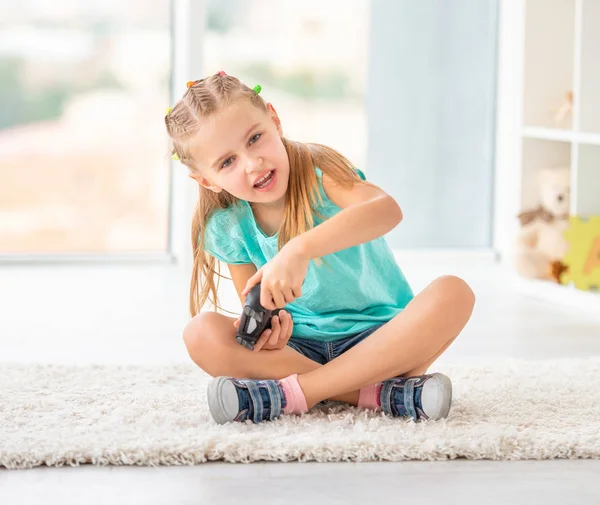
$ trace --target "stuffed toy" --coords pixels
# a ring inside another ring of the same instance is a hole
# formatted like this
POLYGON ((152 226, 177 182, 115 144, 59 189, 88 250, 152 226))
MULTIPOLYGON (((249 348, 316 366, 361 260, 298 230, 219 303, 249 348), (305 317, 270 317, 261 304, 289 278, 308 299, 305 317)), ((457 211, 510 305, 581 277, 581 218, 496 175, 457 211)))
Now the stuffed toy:
POLYGON ((568 244, 564 234, 569 226, 570 194, 570 168, 559 167, 540 170, 539 175, 539 195, 540 203, 537 208, 526 210, 518 215, 521 226, 516 242, 514 262, 517 272, 527 278, 551 280, 558 282, 565 268, 562 262, 568 248, 568 244))

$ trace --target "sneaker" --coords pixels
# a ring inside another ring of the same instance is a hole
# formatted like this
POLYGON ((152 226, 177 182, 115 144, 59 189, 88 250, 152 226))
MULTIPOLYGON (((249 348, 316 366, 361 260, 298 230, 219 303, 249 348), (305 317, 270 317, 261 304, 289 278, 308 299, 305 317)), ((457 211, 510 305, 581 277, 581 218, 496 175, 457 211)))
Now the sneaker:
POLYGON ((277 380, 263 380, 241 379, 226 377, 216 377, 208 384, 208 402, 210 411, 213 418, 219 425, 232 421, 239 422, 250 420, 255 423, 272 420, 280 416, 283 412, 286 402, 283 390, 277 380))
POLYGON ((380 400, 382 411, 389 415, 396 417, 411 417, 414 421, 423 420, 437 420, 447 417, 450 409, 452 394, 452 385, 449 377, 440 373, 435 373, 411 378, 401 377, 392 378, 384 381, 380 393, 380 400))

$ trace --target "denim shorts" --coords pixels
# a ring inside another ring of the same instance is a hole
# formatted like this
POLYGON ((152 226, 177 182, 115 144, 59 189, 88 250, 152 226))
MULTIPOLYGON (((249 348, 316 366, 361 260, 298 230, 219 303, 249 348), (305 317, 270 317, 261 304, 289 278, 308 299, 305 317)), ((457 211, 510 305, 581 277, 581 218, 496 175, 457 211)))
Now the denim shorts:
POLYGON ((386 323, 379 323, 359 333, 342 338, 332 342, 324 342, 292 336, 287 345, 301 354, 310 359, 323 365, 339 356, 359 343, 386 323))

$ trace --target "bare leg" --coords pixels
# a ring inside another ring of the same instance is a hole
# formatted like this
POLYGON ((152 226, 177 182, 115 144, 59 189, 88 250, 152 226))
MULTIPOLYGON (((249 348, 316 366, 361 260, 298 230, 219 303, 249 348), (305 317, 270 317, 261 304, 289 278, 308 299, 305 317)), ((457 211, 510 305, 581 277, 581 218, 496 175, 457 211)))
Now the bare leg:
POLYGON ((357 405, 360 388, 398 375, 413 376, 424 374, 432 363, 449 347, 469 319, 475 299, 469 287, 460 279, 453 277, 443 277, 436 280, 413 300, 402 313, 352 349, 325 366, 311 360, 289 347, 279 350, 252 352, 239 345, 235 340, 234 319, 212 312, 199 313, 184 329, 184 340, 191 358, 201 368, 212 376, 231 376, 241 378, 278 380, 297 373, 310 408, 325 398, 357 405), (379 367, 368 366, 375 379, 368 379, 354 389, 349 391, 342 385, 337 387, 343 391, 328 395, 317 387, 311 396, 311 380, 323 380, 315 371, 324 372, 330 368, 357 383, 355 375, 360 374, 361 365, 349 373, 343 371, 346 366, 355 367, 353 361, 357 359, 365 369, 364 363, 372 363, 364 358, 364 346, 369 341, 366 352, 375 350, 375 363, 387 365, 393 371, 376 374, 379 367), (408 338, 408 345, 401 342, 401 348, 391 353, 395 356, 400 354, 399 365, 388 365, 393 359, 381 360, 376 355, 380 352, 387 353, 384 345, 396 345, 396 339, 408 338), (420 351, 420 355, 410 353, 411 346, 420 351), (372 344, 376 339, 384 342, 372 344), (445 338, 443 344, 435 348, 445 338))
POLYGON ((429 368, 446 350, 452 343, 456 339, 457 335, 448 342, 435 356, 428 360, 424 363, 415 368, 414 369, 399 375, 405 377, 413 377, 426 374, 429 368))
POLYGON ((347 352, 325 365, 311 371, 298 375, 298 381, 305 395, 309 409, 324 399, 332 397, 351 391, 356 391, 363 387, 402 374, 417 374, 428 367, 459 334, 469 319, 473 309, 475 298, 471 289, 463 280, 452 276, 446 276, 437 279, 415 297, 401 313, 347 352))
MULTIPOLYGON (((214 312, 202 312, 193 318, 184 330, 184 340, 190 356, 199 367, 212 376, 228 376, 240 378, 280 380, 293 374, 300 374, 315 370, 324 366, 304 356, 288 346, 280 350, 263 350, 256 352, 250 351, 236 342, 235 337, 234 318, 230 318, 214 312)), ((351 391, 332 396, 330 399, 355 405, 358 403, 359 391, 351 391)))

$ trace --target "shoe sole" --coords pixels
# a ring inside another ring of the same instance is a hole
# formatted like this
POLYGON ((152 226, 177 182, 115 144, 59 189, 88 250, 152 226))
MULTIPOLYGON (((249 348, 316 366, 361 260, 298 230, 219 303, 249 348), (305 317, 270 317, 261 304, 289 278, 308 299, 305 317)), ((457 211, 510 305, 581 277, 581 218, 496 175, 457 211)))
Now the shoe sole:
POLYGON ((452 384, 450 379, 446 375, 439 373, 434 373, 432 377, 426 381, 423 387, 421 399, 421 403, 424 413, 427 415, 428 419, 437 420, 447 417, 450 410, 452 398, 452 384))
POLYGON ((209 408, 211 414, 216 423, 223 424, 233 421, 239 412, 239 401, 235 386, 227 377, 217 377, 210 382, 207 389, 207 393, 209 408))

